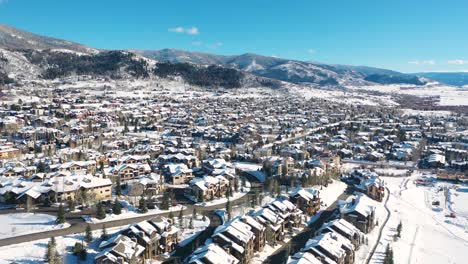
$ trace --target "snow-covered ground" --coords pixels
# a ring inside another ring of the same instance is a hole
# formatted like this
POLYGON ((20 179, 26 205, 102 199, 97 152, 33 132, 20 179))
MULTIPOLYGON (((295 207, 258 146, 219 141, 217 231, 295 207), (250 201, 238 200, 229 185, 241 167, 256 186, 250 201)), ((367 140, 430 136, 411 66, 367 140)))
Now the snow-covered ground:
POLYGON ((435 182, 434 186, 416 186, 413 181, 421 175, 415 172, 411 177, 401 178, 383 177, 391 194, 388 204, 391 211, 391 216, 384 230, 382 238, 371 263, 381 263, 387 243, 391 243, 394 253, 395 263, 423 263, 427 264, 436 263, 466 263, 468 246, 468 232, 465 212, 468 211, 467 204, 468 193, 466 191, 466 186, 459 187, 459 191, 455 190, 453 184, 442 182, 435 182), (401 238, 394 242, 395 229, 401 220, 402 226, 401 238), (446 217, 453 209, 456 214, 456 218, 446 217), (445 187, 448 188, 449 198, 445 200, 445 187), (440 206, 431 205, 435 201, 440 202, 440 206))
POLYGON ((0 239, 29 234, 52 230, 67 228, 70 226, 68 223, 62 224, 56 224, 56 217, 51 215, 44 214, 22 213, 15 213, 13 214, 4 214, 0 215, 0 239))
POLYGON ((362 86, 352 86, 346 87, 353 91, 370 91, 382 93, 390 95, 393 94, 403 94, 417 96, 422 97, 435 96, 439 96, 440 100, 439 105, 468 105, 468 89, 450 86, 442 85, 428 85, 422 86, 406 85, 402 85, 395 84, 391 85, 384 85, 362 86))
POLYGON ((93 217, 85 216, 83 218, 86 222, 91 223, 103 223, 116 220, 132 218, 136 217, 152 215, 156 215, 171 212, 180 212, 178 211, 183 210, 187 207, 181 205, 177 205, 172 207, 168 210, 153 209, 149 209, 148 212, 143 214, 138 212, 136 208, 130 206, 123 209, 122 208, 122 212, 120 215, 112 214, 106 214, 106 218, 102 219, 101 220, 93 217))
POLYGON ((208 217, 204 217, 201 215, 197 215, 192 221, 193 228, 190 227, 190 220, 192 217, 188 217, 184 216, 183 218, 182 225, 179 224, 181 224, 179 218, 177 217, 174 218, 174 222, 177 226, 179 229, 179 235, 180 239, 179 240, 179 244, 180 246, 184 246, 189 243, 194 239, 204 230, 209 226, 210 222, 209 218, 208 217))
MULTIPOLYGON (((0 247, 0 264, 9 264, 13 262, 20 263, 35 264, 44 263, 44 258, 49 240, 48 238, 39 240, 2 247, 0 247)), ((94 241, 88 245, 87 260, 78 262, 77 257, 73 255, 70 251, 76 242, 82 242, 84 238, 84 233, 56 237, 57 250, 64 258, 64 263, 77 263, 90 264, 94 263, 94 258, 99 252, 97 249, 100 242, 101 242, 99 238, 102 234, 102 230, 94 230, 93 235, 94 241)), ((190 217, 184 215, 183 226, 179 226, 180 222, 176 216, 173 220, 179 228, 180 244, 186 244, 197 237, 196 236, 210 224, 209 218, 198 215, 193 221, 193 228, 190 228, 190 217)), ((108 234, 109 236, 128 227, 127 224, 126 226, 111 228, 107 229, 108 234)))
MULTIPOLYGON (((48 243, 50 239, 43 239, 34 241, 22 243, 4 247, 0 247, 0 264, 10 264, 14 262, 21 264, 34 264, 45 263, 44 259, 46 252, 48 243)), ((81 243, 84 238, 84 233, 68 235, 60 237, 56 237, 56 242, 57 246, 56 248, 60 255, 64 257, 64 263, 75 263, 90 264, 94 263, 94 258, 98 253, 97 249, 100 242, 101 230, 96 230, 92 232, 95 239, 88 247, 87 256, 87 260, 78 262, 78 258, 70 252, 71 248, 78 242, 81 243)), ((109 235, 110 235, 126 227, 126 226, 109 229, 107 231, 109 235)))

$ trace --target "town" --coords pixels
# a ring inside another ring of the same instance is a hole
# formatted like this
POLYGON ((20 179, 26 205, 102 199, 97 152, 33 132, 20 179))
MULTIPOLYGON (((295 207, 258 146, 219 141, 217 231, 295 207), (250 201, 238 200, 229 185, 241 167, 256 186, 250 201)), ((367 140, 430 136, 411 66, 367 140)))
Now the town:
POLYGON ((452 250, 466 247, 468 224, 466 211, 468 162, 468 116, 455 111, 427 111, 375 105, 363 105, 283 94, 233 95, 222 89, 211 91, 169 92, 161 86, 110 89, 100 86, 75 87, 65 82, 46 87, 14 88, 3 91, 0 110, 0 220, 3 230, 0 234, 0 258, 7 263, 21 263, 25 258, 52 263, 229 263, 233 264, 262 263, 393 263, 393 258, 410 259, 418 249, 414 242, 420 235, 418 230, 436 224, 463 241, 452 250), (417 218, 424 216, 433 222, 422 225, 417 218))

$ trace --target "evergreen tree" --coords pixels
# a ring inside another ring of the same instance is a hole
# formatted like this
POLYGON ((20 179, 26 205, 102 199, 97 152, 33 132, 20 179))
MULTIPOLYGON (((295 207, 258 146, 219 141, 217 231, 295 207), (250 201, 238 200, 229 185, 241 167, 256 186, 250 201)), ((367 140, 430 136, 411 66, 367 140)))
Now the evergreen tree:
POLYGON ((390 247, 390 243, 389 245, 388 243, 385 251, 385 254, 383 264, 392 264, 394 263, 393 258, 393 251, 390 247))
POLYGON ((197 212, 195 205, 194 207, 193 205, 192 218, 196 218, 197 212))
POLYGON ((76 203, 74 199, 69 199, 68 203, 69 211, 71 212, 75 211, 76 207, 76 203))
POLYGON ((193 218, 194 217, 190 218, 189 227, 191 229, 195 228, 194 227, 193 222, 193 218))
POLYGON ((81 244, 83 243, 76 242, 73 248, 73 253, 74 255, 79 257, 80 260, 86 260, 87 256, 87 251, 85 245, 81 244))
POLYGON ((85 240, 87 243, 91 243, 93 239, 91 227, 89 224, 86 226, 85 233, 85 240))
POLYGON ((97 209, 96 218, 100 220, 104 219, 106 216, 106 214, 101 202, 99 201, 97 204, 97 209))
POLYGON ((174 222, 174 215, 172 211, 170 211, 168 216, 169 220, 170 218, 173 224, 174 222))
POLYGON ((139 204, 138 208, 140 213, 144 213, 148 212, 147 204, 145 198, 143 197, 141 197, 140 201, 139 199, 139 204))
POLYGON ((62 204, 62 202, 59 206, 58 210, 57 215, 56 223, 59 224, 64 224, 66 220, 65 216, 65 212, 62 204))
POLYGON ((63 261, 61 261, 61 257, 56 249, 56 242, 54 237, 51 237, 49 242, 48 243, 46 251, 45 260, 47 263, 52 264, 59 264, 63 261))
POLYGON ((402 226, 402 222, 400 221, 397 227, 397 237, 400 238, 401 236, 402 226))
POLYGON ((179 218, 178 216, 179 220, 179 226, 182 227, 183 227, 183 209, 180 209, 179 214, 179 218))
POLYGON ((113 214, 120 215, 121 213, 121 211, 122 207, 120 203, 117 199, 118 198, 116 198, 113 204, 113 209, 112 207, 113 214))
POLYGON ((170 206, 170 200, 169 193, 165 192, 163 195, 161 205, 161 209, 164 210, 168 210, 170 206))
POLYGON ((122 189, 120 177, 117 177, 115 189, 115 193, 118 197, 119 196, 122 194, 122 189))
POLYGON ((198 199, 197 197, 198 202, 204 202, 204 195, 202 191, 199 191, 198 194, 198 199))
POLYGON ((101 240, 106 240, 108 238, 107 229, 106 231, 106 227, 103 223, 102 229, 101 238, 100 236, 101 240))
POLYGON ((226 209, 228 220, 229 221, 231 220, 232 208, 231 203, 229 197, 228 198, 226 205, 226 209))

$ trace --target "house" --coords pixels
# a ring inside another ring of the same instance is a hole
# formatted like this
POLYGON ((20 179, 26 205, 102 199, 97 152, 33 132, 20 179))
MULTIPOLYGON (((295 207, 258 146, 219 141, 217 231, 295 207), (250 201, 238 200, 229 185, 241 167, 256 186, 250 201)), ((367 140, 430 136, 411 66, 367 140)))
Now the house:
POLYGON ((240 261, 230 254, 224 249, 218 245, 214 243, 209 243, 211 244, 206 245, 195 250, 188 258, 185 262, 189 264, 238 264, 240 261))
POLYGON ((374 228, 375 224, 375 207, 365 202, 365 197, 357 196, 351 196, 345 203, 340 206, 340 211, 341 217, 355 226, 363 233, 368 233, 374 228))
POLYGON ((324 258, 325 259, 327 258, 332 260, 338 264, 350 264, 354 263, 354 252, 355 250, 353 244, 346 238, 334 232, 330 232, 319 235, 313 238, 308 241, 303 249, 304 252, 310 253, 316 257, 320 259, 324 258))
POLYGON ((101 252, 97 254, 95 258, 94 263, 99 264, 119 264, 128 263, 143 264, 144 262, 143 253, 145 248, 132 239, 122 235, 119 235, 110 243, 106 245, 101 252))
POLYGON ((124 182, 135 179, 144 175, 151 173, 151 167, 146 163, 135 163, 131 162, 133 163, 126 163, 118 165, 109 169, 105 174, 114 178, 120 178, 121 181, 124 182))
POLYGON ((162 193, 162 192, 165 188, 164 189, 164 184, 163 177, 160 175, 155 173, 151 173, 151 174, 141 176, 133 181, 130 188, 129 194, 133 196, 140 196, 144 194, 151 195, 156 195, 162 193))
POLYGON ((153 225, 157 230, 161 237, 159 244, 160 249, 159 253, 168 253, 174 250, 179 242, 178 233, 179 229, 173 225, 170 219, 163 217, 156 217, 149 222, 153 225))
POLYGON ((364 238, 361 231, 356 227, 352 224, 344 219, 336 219, 326 223, 319 229, 319 233, 322 233, 335 232, 341 235, 346 238, 352 242, 356 250, 357 250, 362 243, 364 238))
POLYGON ((315 257, 313 254, 306 252, 297 252, 297 253, 290 257, 288 260, 287 264, 321 264, 323 263, 320 259, 315 257))
POLYGON ((20 149, 14 148, 12 143, 2 143, 4 144, 0 144, 0 160, 5 159, 12 159, 19 158, 21 155, 20 149))
POLYGON ((254 241, 254 250, 258 252, 259 251, 263 251, 264 245, 265 247, 266 237, 266 228, 262 224, 255 220, 252 216, 246 215, 241 218, 241 219, 244 223, 248 224, 251 228, 250 230, 254 233, 255 236, 254 241))
POLYGON ((210 176, 206 176, 202 178, 196 178, 190 181, 189 186, 190 194, 193 198, 199 202, 209 201, 214 199, 217 197, 221 197, 225 196, 227 191, 230 186, 228 180, 222 176, 215 176, 217 177, 210 176))
POLYGON ((255 235, 251 230, 250 226, 242 221, 237 217, 224 225, 217 228, 215 232, 212 237, 213 241, 222 247, 228 249, 230 254, 232 254, 235 258, 239 260, 239 263, 250 263, 253 256, 254 250, 254 241, 255 235))
POLYGON ((177 185, 186 184, 190 182, 193 178, 192 169, 189 169, 186 164, 180 163, 172 163, 164 165, 163 170, 164 175, 165 175, 168 180, 167 180, 170 184, 177 185))
POLYGON ((318 212, 320 208, 321 202, 319 196, 320 191, 312 188, 305 190, 307 189, 302 189, 302 188, 297 190, 290 195, 290 199, 292 203, 293 203, 301 210, 308 215, 311 216, 318 212))

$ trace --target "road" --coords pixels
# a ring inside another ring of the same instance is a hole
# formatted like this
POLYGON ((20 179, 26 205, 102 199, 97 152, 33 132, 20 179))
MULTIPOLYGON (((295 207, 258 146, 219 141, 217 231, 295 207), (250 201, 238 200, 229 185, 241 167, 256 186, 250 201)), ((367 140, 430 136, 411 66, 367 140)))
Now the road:
POLYGON ((338 208, 337 204, 338 200, 346 200, 351 194, 347 191, 346 191, 340 195, 337 200, 323 211, 318 219, 310 225, 306 227, 298 234, 292 238, 289 242, 285 243, 278 249, 267 258, 263 263, 270 263, 272 264, 285 263, 288 256, 293 255, 298 252, 304 247, 306 243, 310 238, 314 237, 315 233, 324 223, 328 221, 332 218, 333 214, 338 208))
MULTIPOLYGON (((67 222, 71 224, 69 228, 47 231, 31 234, 2 239, 0 239, 0 247, 5 246, 42 239, 86 232, 85 231, 87 224, 83 219, 81 214, 67 214, 67 222)), ((163 216, 168 217, 169 213, 165 212, 166 213, 160 213, 148 215, 144 215, 125 219, 115 220, 97 224, 90 224, 91 230, 101 230, 104 224, 107 228, 123 226, 151 219, 157 216, 163 216)), ((193 207, 196 207, 197 212, 206 212, 208 216, 217 209, 221 209, 225 208, 225 203, 216 205, 203 207, 190 204, 185 205, 187 209, 183 210, 183 215, 191 215, 193 211, 193 207)), ((255 189, 259 189, 262 185, 258 183, 251 182, 252 187, 249 193, 237 200, 231 201, 232 205, 240 205, 248 203, 253 195, 255 195, 255 189)), ((45 213, 54 214, 56 210, 49 211, 41 211, 41 213, 45 213)), ((214 219, 213 224, 220 221, 214 219)), ((16 213, 19 211, 13 210, 12 212, 16 213)))
POLYGON ((391 215, 391 211, 389 209, 387 205, 390 195, 390 191, 387 186, 386 188, 387 192, 387 196, 385 202, 384 207, 387 212, 387 216, 386 218, 382 224, 379 231, 378 237, 367 259, 366 260, 366 264, 369 264, 380 242, 383 232, 384 229, 391 215))

